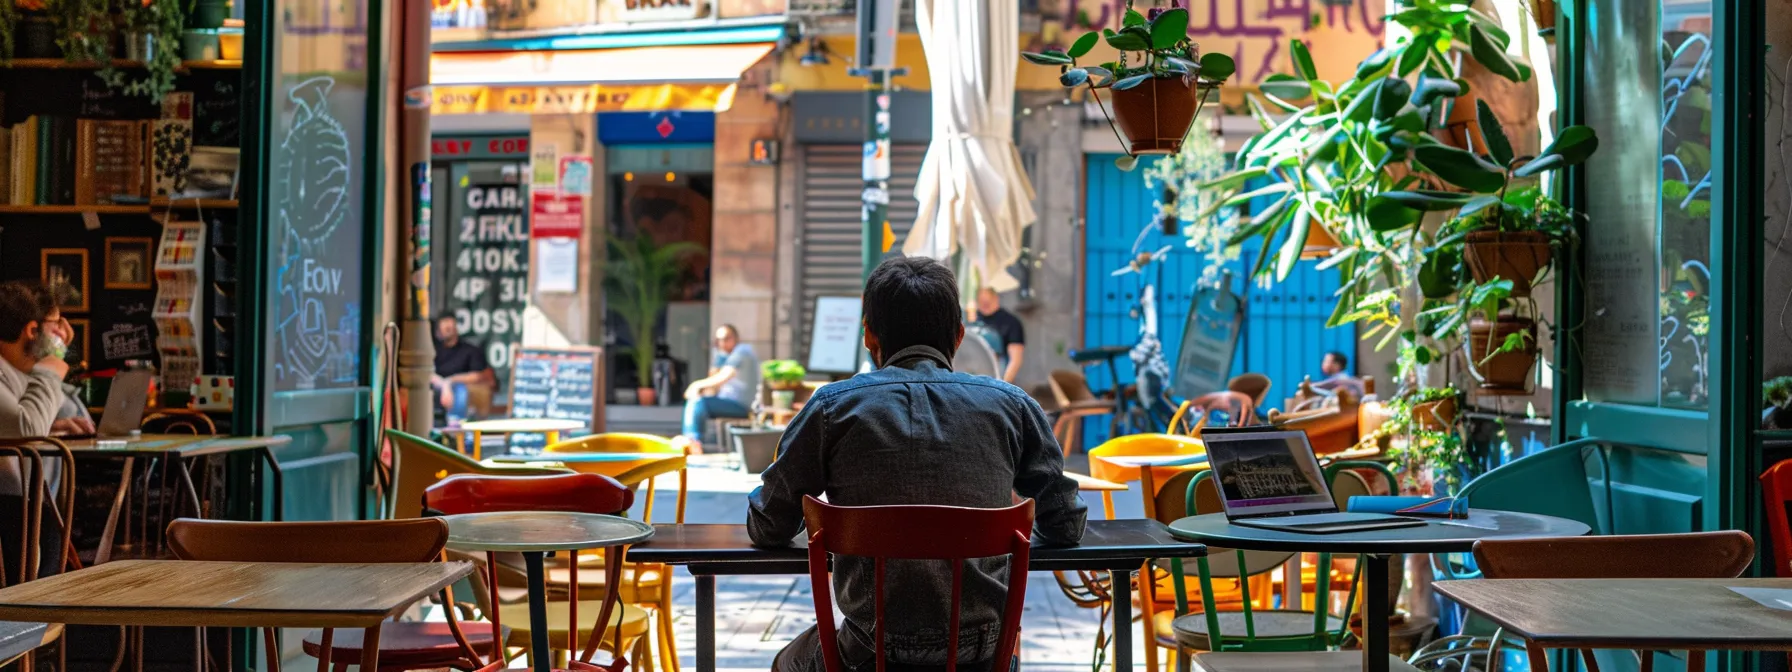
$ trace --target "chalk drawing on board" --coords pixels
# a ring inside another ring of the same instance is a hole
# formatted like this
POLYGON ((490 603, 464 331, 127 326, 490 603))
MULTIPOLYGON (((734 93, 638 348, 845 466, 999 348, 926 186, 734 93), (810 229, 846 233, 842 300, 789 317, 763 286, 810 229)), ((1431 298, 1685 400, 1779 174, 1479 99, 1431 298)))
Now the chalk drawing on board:
POLYGON ((333 383, 352 383, 357 378, 359 357, 359 304, 344 286, 344 274, 353 271, 340 259, 330 255, 336 231, 348 215, 353 158, 347 132, 330 114, 329 95, 336 83, 331 77, 315 77, 292 86, 285 94, 294 107, 280 150, 276 178, 276 226, 281 238, 275 275, 275 378, 297 389, 310 389, 333 383))
POLYGON ((282 142, 282 163, 277 171, 278 215, 283 226, 298 233, 304 242, 320 242, 327 239, 346 216, 352 156, 346 130, 329 114, 328 95, 335 83, 331 77, 318 77, 301 82, 288 90, 287 97, 296 107, 288 132, 282 142))

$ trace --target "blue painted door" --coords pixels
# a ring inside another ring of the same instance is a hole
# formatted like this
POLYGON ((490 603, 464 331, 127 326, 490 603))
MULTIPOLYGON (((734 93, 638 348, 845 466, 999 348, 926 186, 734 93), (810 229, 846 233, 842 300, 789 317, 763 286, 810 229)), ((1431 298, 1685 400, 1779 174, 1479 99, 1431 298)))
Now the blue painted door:
MULTIPOLYGON (((1145 283, 1156 285, 1159 335, 1168 362, 1175 363, 1193 294, 1208 262, 1179 235, 1165 236, 1154 224, 1157 193, 1145 187, 1142 171, 1122 172, 1112 164, 1117 155, 1094 154, 1087 156, 1085 324, 1084 347, 1129 345, 1137 342, 1139 321, 1133 312, 1145 283), (1145 274, 1111 275, 1131 260, 1136 241, 1140 250, 1151 252, 1168 245, 1173 249, 1162 263, 1151 266, 1145 274)), ((1287 280, 1267 289, 1247 284, 1248 272, 1257 255, 1257 247, 1248 243, 1239 260, 1226 264, 1234 279, 1232 289, 1246 298, 1246 315, 1232 369, 1233 374, 1261 372, 1273 380, 1265 404, 1278 408, 1304 375, 1318 378, 1322 354, 1335 349, 1354 356, 1355 331, 1352 327, 1324 328, 1341 278, 1336 270, 1319 271, 1313 263, 1301 263, 1287 280)), ((1109 438, 1110 428, 1106 418, 1099 417, 1084 421, 1084 447, 1094 447, 1109 438)), ((1084 370, 1096 390, 1109 388, 1112 376, 1104 365, 1084 370)), ((1123 384, 1133 381, 1131 361, 1122 361, 1118 373, 1123 384)))

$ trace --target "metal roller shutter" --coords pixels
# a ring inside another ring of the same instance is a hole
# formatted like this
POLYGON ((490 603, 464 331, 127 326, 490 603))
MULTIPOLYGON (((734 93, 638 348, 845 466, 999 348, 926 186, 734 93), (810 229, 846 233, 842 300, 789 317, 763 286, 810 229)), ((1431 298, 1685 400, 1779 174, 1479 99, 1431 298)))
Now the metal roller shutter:
MULTIPOLYGON (((863 189, 861 145, 811 144, 803 146, 799 201, 802 206, 797 252, 800 295, 798 334, 802 350, 802 361, 806 361, 815 300, 819 296, 850 296, 860 294, 862 288, 860 254, 862 220, 860 197, 863 189)), ((912 195, 926 150, 926 144, 893 144, 889 216, 897 241, 892 253, 896 253, 917 216, 918 204, 912 195)))

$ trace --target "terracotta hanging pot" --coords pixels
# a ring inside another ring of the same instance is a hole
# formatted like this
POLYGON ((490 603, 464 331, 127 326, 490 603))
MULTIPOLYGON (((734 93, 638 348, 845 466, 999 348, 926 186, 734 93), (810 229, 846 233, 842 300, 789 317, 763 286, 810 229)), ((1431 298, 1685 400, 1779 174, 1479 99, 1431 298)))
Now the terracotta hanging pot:
POLYGON ((1341 245, 1335 237, 1316 219, 1311 219, 1305 245, 1300 256, 1301 259, 1318 259, 1328 257, 1335 253, 1341 245))
POLYGON ((1457 403, 1455 397, 1448 397, 1443 399, 1415 404, 1411 408, 1411 420, 1414 428, 1423 431, 1447 431, 1453 426, 1457 413, 1457 403))
POLYGON ((1511 297, 1529 297, 1538 276, 1552 263, 1552 251, 1547 234, 1533 231, 1517 232, 1477 231, 1468 234, 1465 239, 1464 258, 1476 283, 1486 283, 1496 279, 1505 279, 1512 282, 1511 297))
POLYGON ((1490 395, 1520 395, 1529 393, 1528 386, 1540 352, 1537 345, 1535 321, 1527 318, 1503 316, 1494 322, 1478 319, 1471 320, 1468 344, 1472 369, 1481 382, 1480 393, 1490 395), (1514 334, 1526 334, 1525 346, 1517 350, 1488 356, 1503 344, 1508 336, 1514 334))
POLYGON ((1555 32, 1557 13, 1557 0, 1529 0, 1529 7, 1539 35, 1552 40, 1555 32))
POLYGON ((1196 77, 1154 77, 1130 89, 1111 91, 1115 123, 1128 140, 1130 154, 1173 154, 1179 151, 1204 101, 1206 88, 1199 86, 1196 77))

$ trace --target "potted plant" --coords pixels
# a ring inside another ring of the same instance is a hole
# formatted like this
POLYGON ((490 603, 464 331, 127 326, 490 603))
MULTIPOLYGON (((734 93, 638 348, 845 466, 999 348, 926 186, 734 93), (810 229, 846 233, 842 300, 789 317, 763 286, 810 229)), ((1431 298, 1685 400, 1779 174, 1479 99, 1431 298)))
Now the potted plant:
POLYGON ((1433 388, 1426 387, 1420 389, 1408 398, 1408 414, 1413 428, 1425 431, 1449 431, 1454 427, 1458 412, 1460 392, 1453 387, 1433 388))
POLYGON ((1792 376, 1780 376, 1763 383, 1763 401, 1764 407, 1762 429, 1792 429, 1792 376))
POLYGON ((182 25, 185 19, 181 0, 124 0, 125 5, 121 15, 125 59, 142 63, 143 71, 140 78, 132 80, 125 70, 109 65, 98 73, 109 85, 131 95, 144 96, 156 101, 175 89, 175 70, 181 66, 182 25))
POLYGON ((803 380, 807 373, 803 366, 792 360, 768 360, 762 364, 762 376, 772 391, 772 400, 774 408, 787 409, 794 407, 797 391, 803 387, 803 380))
POLYGON ((1174 154, 1179 150, 1205 100, 1235 71, 1235 63, 1227 54, 1202 53, 1188 37, 1189 11, 1182 7, 1149 10, 1149 15, 1137 12, 1128 0, 1118 30, 1110 28, 1083 34, 1066 49, 1022 53, 1030 63, 1060 68, 1060 82, 1068 89, 1085 88, 1100 106, 1100 90, 1111 90, 1113 113, 1107 119, 1126 152, 1118 164, 1129 171, 1136 163, 1137 154, 1174 154), (1115 60, 1096 65, 1082 65, 1077 61, 1103 41, 1119 52, 1115 60))
POLYGON ((636 366, 638 404, 654 406, 658 398, 650 377, 655 356, 656 328, 670 296, 685 279, 686 270, 681 261, 687 255, 703 253, 703 247, 687 242, 676 242, 661 246, 656 244, 650 235, 643 232, 632 238, 610 237, 609 242, 610 253, 605 269, 605 282, 610 309, 615 311, 627 325, 633 339, 632 347, 629 351, 636 366))
POLYGON ((48 7, 45 0, 0 0, 0 64, 9 63, 12 58, 53 58, 60 55, 57 51, 55 25, 46 14, 48 7))

